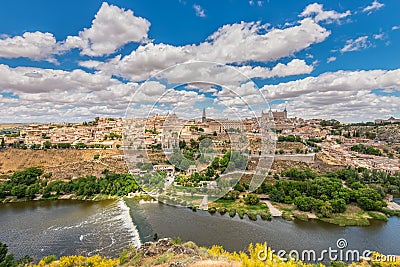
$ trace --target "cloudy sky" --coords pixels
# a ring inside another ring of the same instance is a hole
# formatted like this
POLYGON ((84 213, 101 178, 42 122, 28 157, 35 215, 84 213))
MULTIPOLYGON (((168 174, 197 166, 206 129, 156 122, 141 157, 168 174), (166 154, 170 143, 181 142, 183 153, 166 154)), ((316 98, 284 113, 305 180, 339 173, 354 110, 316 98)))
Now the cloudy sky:
POLYGON ((149 106, 162 95, 166 97, 160 105, 179 111, 187 109, 198 111, 205 105, 215 117, 221 110, 217 106, 224 106, 226 110, 244 112, 248 105, 257 106, 267 100, 275 111, 287 107, 290 116, 309 118, 334 118, 344 121, 365 121, 393 116, 400 117, 400 21, 399 16, 400 0, 288 1, 271 0, 259 1, 220 0, 216 1, 162 0, 100 1, 94 0, 82 1, 74 0, 44 1, 15 0, 2 2, 0 13, 0 122, 80 121, 92 119, 97 116, 108 117, 123 117, 131 100, 136 105, 149 106), (218 63, 215 65, 185 65, 170 69, 172 65, 197 61, 218 63), (166 68, 160 80, 155 79, 145 86, 143 82, 166 68), (165 79, 171 84, 188 84, 172 89, 162 83, 165 79), (197 81, 204 81, 215 86, 196 86, 197 81))

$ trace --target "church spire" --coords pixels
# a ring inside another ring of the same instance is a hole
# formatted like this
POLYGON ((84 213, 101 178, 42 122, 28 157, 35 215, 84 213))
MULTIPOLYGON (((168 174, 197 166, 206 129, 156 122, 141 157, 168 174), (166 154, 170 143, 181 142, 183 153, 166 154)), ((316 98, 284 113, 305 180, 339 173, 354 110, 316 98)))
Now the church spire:
POLYGON ((284 113, 284 118, 287 119, 287 114, 286 103, 285 106, 283 113, 284 113))

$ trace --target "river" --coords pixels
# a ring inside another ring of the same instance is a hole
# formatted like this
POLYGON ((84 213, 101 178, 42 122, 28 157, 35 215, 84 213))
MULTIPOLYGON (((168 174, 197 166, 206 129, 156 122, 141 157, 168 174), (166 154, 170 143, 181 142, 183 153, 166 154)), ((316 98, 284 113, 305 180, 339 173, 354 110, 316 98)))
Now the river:
POLYGON ((373 221, 371 226, 365 227, 341 227, 318 221, 286 221, 277 217, 270 221, 251 221, 247 219, 231 218, 227 215, 222 216, 218 214, 211 215, 207 212, 201 211, 194 212, 189 209, 170 206, 154 203, 139 204, 136 200, 129 199, 125 201, 112 201, 90 202, 65 200, 53 201, 38 201, 4 204, 0 204, 0 240, 9 245, 10 252, 19 257, 26 255, 32 255, 35 259, 49 254, 62 255, 79 254, 90 255, 97 253, 109 256, 117 256, 120 251, 131 243, 137 246, 140 242, 151 241, 155 232, 159 236, 179 237, 184 241, 191 240, 200 245, 209 246, 215 244, 223 245, 227 250, 245 250, 250 242, 265 242, 276 251, 282 249, 289 251, 294 249, 298 251, 313 249, 318 252, 330 248, 337 249, 336 241, 341 238, 347 239, 347 250, 376 250, 386 254, 400 254, 400 217, 391 217, 388 222, 373 221))
POLYGON ((139 235, 129 215, 129 210, 124 201, 109 200, 96 202, 72 200, 56 200, 54 201, 36 201, 0 204, 0 241, 7 244, 10 252, 19 258, 25 255, 29 255, 36 259, 53 254, 58 256, 75 254, 92 255, 97 253, 108 256, 116 256, 123 248, 128 247, 129 243, 136 245, 140 244, 139 235))

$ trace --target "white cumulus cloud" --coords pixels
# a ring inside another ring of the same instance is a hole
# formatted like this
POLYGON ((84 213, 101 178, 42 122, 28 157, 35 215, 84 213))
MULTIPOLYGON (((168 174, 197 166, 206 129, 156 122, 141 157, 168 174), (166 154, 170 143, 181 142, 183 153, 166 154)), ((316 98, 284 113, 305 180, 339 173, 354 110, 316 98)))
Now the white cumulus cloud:
POLYGON ((275 77, 284 77, 288 76, 304 74, 308 74, 312 72, 314 68, 314 65, 309 65, 303 60, 298 59, 294 59, 286 64, 279 63, 271 69, 269 68, 258 66, 253 67, 251 66, 244 66, 238 67, 238 70, 248 77, 251 78, 263 78, 263 79, 275 77))
MULTIPOLYGON (((311 46, 313 44, 324 41, 331 33, 310 18, 305 18, 296 25, 280 29, 274 28, 268 29, 269 24, 262 24, 258 22, 246 22, 224 25, 215 32, 205 41, 197 45, 176 46, 165 44, 155 44, 151 43, 140 46, 129 54, 123 57, 118 56, 106 62, 95 61, 81 62, 81 66, 90 67, 135 81, 145 79, 159 71, 170 66, 190 60, 196 60, 211 61, 226 64, 254 62, 269 62, 292 55, 311 46)), ((296 64, 303 63, 294 61, 292 64, 296 64)))
POLYGON ((275 85, 266 85, 261 89, 268 100, 281 99, 288 100, 288 106, 294 114, 299 117, 311 118, 315 117, 332 118, 342 119, 346 121, 363 120, 372 120, 379 117, 385 117, 398 111, 398 103, 400 98, 393 95, 386 96, 373 94, 371 91, 378 88, 395 90, 400 91, 400 69, 393 70, 347 71, 340 71, 322 74, 316 77, 308 77, 303 79, 275 85))
POLYGON ((80 48, 82 55, 97 56, 109 55, 117 51, 121 47, 130 42, 140 42, 147 41, 150 22, 144 18, 135 16, 132 10, 125 10, 116 6, 104 2, 92 22, 91 28, 85 29, 79 33, 79 36, 68 36, 64 45, 65 49, 80 48))
POLYGON ((351 13, 348 9, 346 12, 342 13, 332 10, 327 11, 323 9, 323 4, 314 3, 309 5, 308 5, 300 15, 300 16, 305 17, 311 17, 313 16, 315 21, 317 22, 324 21, 328 23, 338 22, 341 19, 347 17, 351 15, 351 13))
POLYGON ((38 31, 36 32, 26 32, 21 36, 7 37, 0 39, 0 57, 5 58, 15 58, 24 57, 29 58, 35 60, 41 60, 54 61, 53 54, 57 53, 58 45, 55 37, 50 33, 43 33, 38 31))

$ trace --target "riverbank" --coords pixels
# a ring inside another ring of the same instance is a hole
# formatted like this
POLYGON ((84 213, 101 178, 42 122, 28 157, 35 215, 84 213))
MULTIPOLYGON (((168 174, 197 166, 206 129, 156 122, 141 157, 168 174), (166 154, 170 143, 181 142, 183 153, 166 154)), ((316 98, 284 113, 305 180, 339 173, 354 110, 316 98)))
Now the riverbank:
POLYGON ((43 198, 41 195, 34 198, 35 199, 19 198, 12 196, 7 197, 1 201, 0 202, 1 203, 5 204, 6 203, 23 202, 30 201, 42 201, 63 200, 74 200, 93 201, 114 200, 120 199, 122 198, 118 196, 106 195, 100 194, 92 196, 77 196, 73 194, 70 194, 66 195, 55 195, 47 198, 43 198))
POLYGON ((363 210, 355 204, 350 204, 346 206, 346 210, 341 213, 334 213, 329 217, 323 217, 322 215, 311 212, 306 212, 298 210, 294 204, 273 203, 268 200, 263 200, 255 205, 246 205, 242 199, 232 200, 226 200, 220 199, 212 203, 209 203, 208 212, 212 214, 218 212, 223 215, 223 214, 227 213, 233 218, 237 213, 242 220, 245 214, 252 220, 257 220, 257 216, 264 220, 271 220, 273 216, 274 218, 280 217, 289 221, 296 219, 304 221, 315 220, 319 220, 344 227, 347 226, 369 226, 373 220, 387 221, 390 216, 399 216, 400 214, 397 209, 400 205, 394 202, 381 212, 377 211, 367 211, 363 210))
POLYGON ((342 213, 336 213, 331 215, 331 217, 324 217, 319 214, 317 214, 310 212, 304 212, 297 210, 295 205, 291 204, 275 203, 274 204, 277 208, 282 211, 282 216, 285 220, 289 220, 297 219, 301 220, 306 221, 313 219, 320 220, 326 222, 344 227, 347 226, 367 226, 371 225, 371 220, 376 220, 387 221, 390 216, 400 216, 396 211, 389 210, 385 210, 384 209, 385 213, 377 211, 365 211, 360 208, 354 204, 347 205, 346 210, 342 213))
POLYGON ((91 196, 78 196, 74 194, 60 195, 55 195, 47 198, 43 198, 42 195, 39 195, 33 199, 22 198, 18 198, 13 196, 9 196, 2 200, 0 198, 0 203, 6 204, 7 203, 23 202, 30 201, 39 201, 70 200, 93 201, 116 200, 122 200, 126 198, 134 199, 142 203, 159 203, 155 199, 148 195, 144 193, 137 194, 129 194, 125 196, 110 195, 98 194, 91 196))
POLYGON ((266 220, 271 220, 272 216, 269 210, 267 205, 263 202, 259 202, 252 205, 248 204, 242 199, 233 200, 229 200, 219 199, 209 204, 208 211, 212 214, 218 211, 222 215, 228 213, 230 217, 234 217, 237 213, 242 220, 245 214, 247 215, 249 219, 254 221, 256 220, 259 215, 261 219, 266 220))
MULTIPOLYGON (((246 214, 250 220, 256 221, 259 217, 263 220, 270 220, 274 217, 280 217, 289 221, 296 219, 306 221, 315 219, 345 227, 346 226, 369 226, 372 220, 376 220, 387 221, 390 216, 400 216, 400 205, 394 202, 389 202, 385 213, 374 211, 365 211, 354 205, 348 205, 345 212, 334 214, 330 217, 322 217, 321 215, 310 212, 304 212, 297 210, 294 204, 273 203, 265 200, 260 202, 255 205, 248 205, 242 200, 226 200, 220 199, 209 204, 208 211, 211 215, 217 212, 223 215, 226 213, 231 217, 239 216, 242 220, 246 214)), ((115 200, 122 200, 128 198, 137 200, 139 204, 150 203, 159 203, 154 198, 144 193, 138 192, 132 193, 125 196, 121 196, 98 194, 91 196, 78 196, 74 194, 60 195, 54 195, 44 199, 41 194, 31 200, 26 198, 8 197, 0 201, 0 203, 9 203, 31 201, 72 200, 92 201, 115 200)), ((192 208, 194 211, 198 208, 192 208)))
MULTIPOLYGON (((400 206, 389 202, 389 208, 382 208, 387 204, 380 200, 382 196, 376 191, 360 184, 360 188, 351 190, 343 187, 343 181, 321 177, 306 181, 288 180, 280 180, 273 184, 261 184, 257 194, 247 192, 245 184, 237 184, 235 188, 220 199, 209 203, 203 207, 200 203, 204 196, 198 195, 198 202, 190 202, 185 196, 173 197, 163 194, 155 198, 141 192, 140 186, 136 183, 137 177, 129 174, 117 174, 104 170, 101 177, 87 176, 65 181, 49 181, 50 176, 43 173, 42 169, 38 167, 31 167, 21 171, 15 172, 4 182, 0 184, 0 202, 4 203, 31 200, 49 200, 64 199, 96 201, 100 200, 115 199, 123 197, 132 197, 142 202, 161 202, 173 205, 191 206, 194 211, 200 207, 213 214, 217 212, 221 214, 227 213, 232 217, 238 216, 242 219, 246 216, 251 220, 256 220, 260 218, 264 220, 270 220, 274 217, 282 217, 287 220, 297 219, 304 220, 316 219, 342 226, 368 226, 371 219, 387 220, 387 216, 400 215, 400 206), (308 191, 303 188, 315 188, 324 189, 328 195, 322 195, 323 199, 313 191, 308 191), (332 197, 334 187, 341 188, 341 197, 332 197), (290 197, 289 190, 298 197, 290 197), (349 201, 352 194, 358 197, 349 201), (373 212, 364 210, 377 210, 373 212)), ((291 171, 298 175, 311 174, 307 171, 291 171)), ((295 175, 289 173, 285 175, 295 175)))

